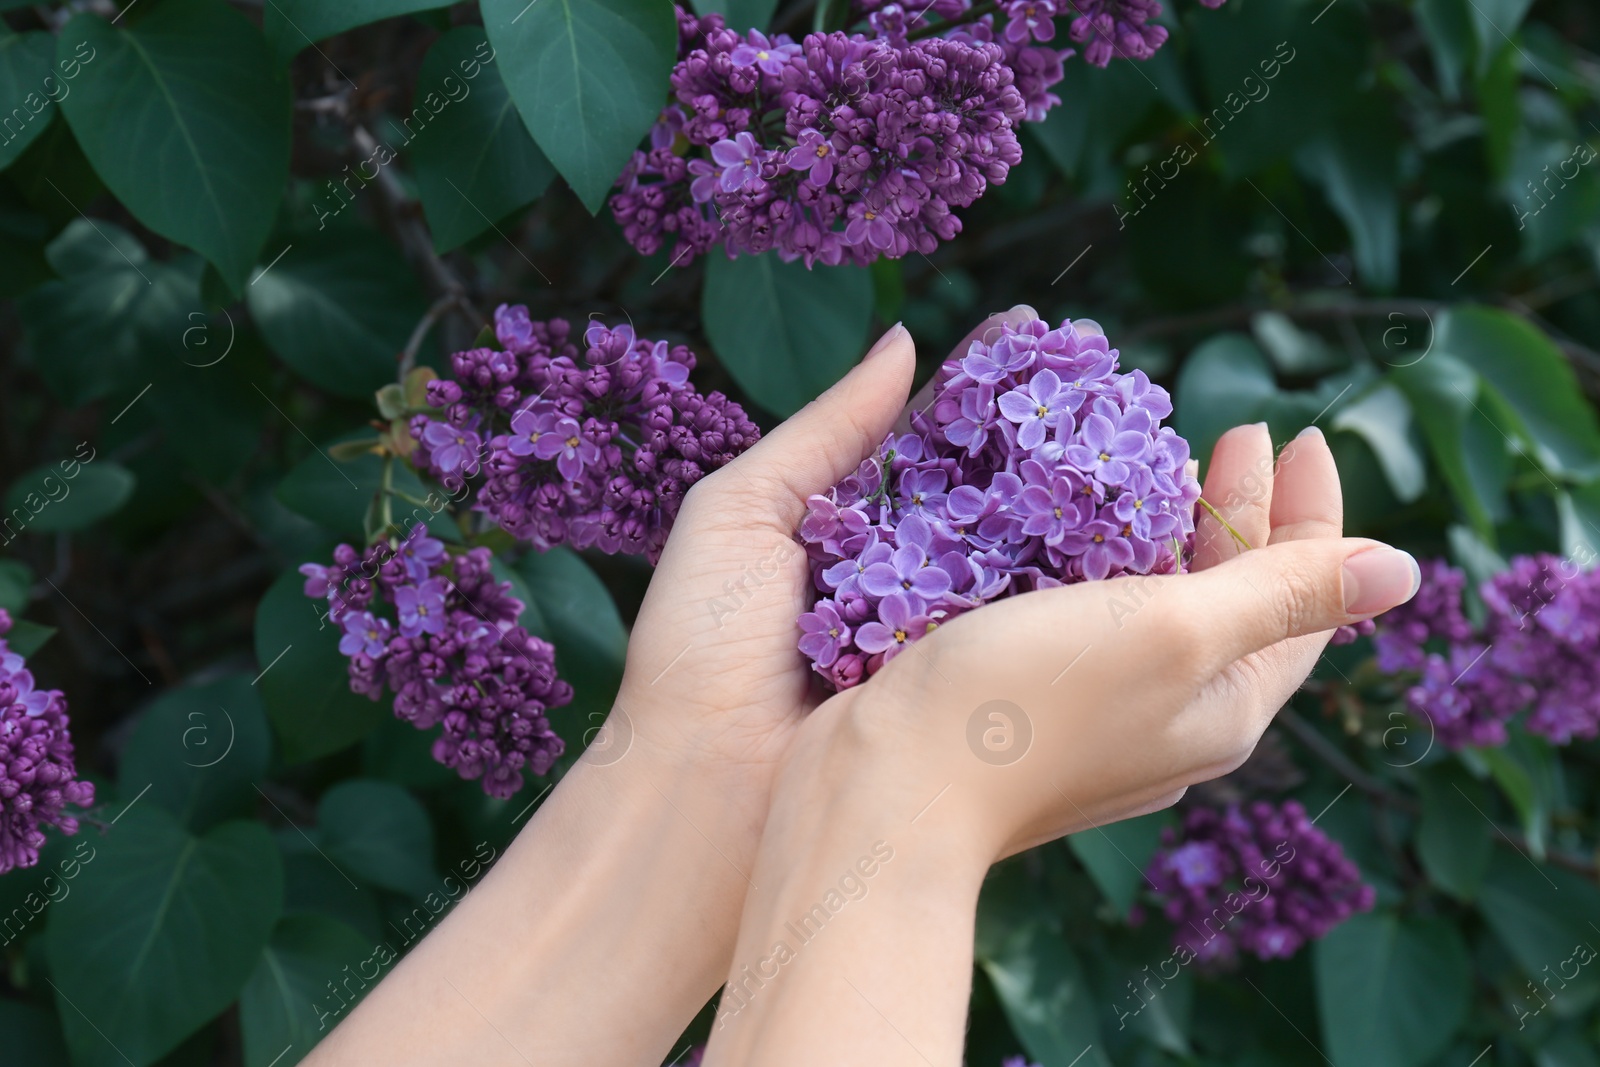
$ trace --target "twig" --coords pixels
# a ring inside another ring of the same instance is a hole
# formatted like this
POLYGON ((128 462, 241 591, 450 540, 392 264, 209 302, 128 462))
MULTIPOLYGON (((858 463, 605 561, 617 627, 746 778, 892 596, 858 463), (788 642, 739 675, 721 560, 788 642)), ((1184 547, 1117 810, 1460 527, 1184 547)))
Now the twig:
POLYGON ((399 357, 399 377, 402 382, 414 367, 422 344, 427 334, 447 310, 462 304, 463 298, 459 292, 447 292, 431 305, 416 325, 399 357))
MULTIPOLYGON (((1392 788, 1366 772, 1317 730, 1291 710, 1284 708, 1275 720, 1292 734, 1314 755, 1374 800, 1414 817, 1421 814, 1420 804, 1414 799, 1392 788)), ((1576 873, 1594 881, 1600 881, 1600 871, 1591 859, 1547 847, 1544 858, 1552 865, 1576 873)), ((1504 846, 1509 846, 1526 855, 1531 851, 1530 843, 1523 834, 1492 824, 1495 833, 1492 839, 1504 846)))
MULTIPOLYGON (((374 183, 378 189, 380 199, 408 255, 425 275, 438 294, 454 296, 453 303, 472 319, 474 327, 481 327, 487 320, 471 302, 467 295, 467 287, 433 249, 430 236, 418 217, 416 205, 394 174, 384 167, 378 167, 374 183)), ((352 139, 363 157, 372 158, 379 148, 377 139, 361 124, 351 126, 352 139)))

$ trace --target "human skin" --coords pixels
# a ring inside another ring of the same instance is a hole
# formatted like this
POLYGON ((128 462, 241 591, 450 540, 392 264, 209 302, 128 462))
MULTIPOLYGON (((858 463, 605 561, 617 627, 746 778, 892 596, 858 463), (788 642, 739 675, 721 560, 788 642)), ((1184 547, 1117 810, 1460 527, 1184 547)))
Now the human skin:
POLYGON ((846 1063, 960 1065, 979 887, 993 861, 1039 843, 1172 804, 1188 785, 1229 772, 1250 754, 1272 717, 1309 673, 1333 628, 1369 617, 1414 596, 1419 575, 1410 556, 1374 542, 1343 538, 1338 474, 1321 432, 1309 429, 1274 460, 1265 426, 1231 430, 1217 445, 1205 491, 1254 551, 1243 552, 1215 522, 1203 523, 1191 574, 1081 584, 1011 597, 944 625, 887 665, 870 683, 824 702, 797 733, 776 785, 730 972, 706 1066, 846 1063), (1010 702, 1012 718, 1029 723, 1032 742, 1012 763, 979 759, 966 726, 975 712, 993 699, 1010 702), (888 849, 893 858, 847 886, 842 877, 888 849))
MULTIPOLYGON (((919 721, 910 707, 926 693, 899 660, 866 684, 823 703, 796 644, 795 619, 810 605, 810 570, 794 535, 810 495, 825 492, 873 452, 902 411, 916 359, 910 336, 896 326, 851 374, 733 463, 697 483, 684 503, 632 632, 625 676, 613 712, 596 743, 560 782, 487 876, 303 1062, 313 1067, 370 1064, 656 1065, 673 1054, 672 1042, 728 975, 747 895, 762 906, 771 901, 754 887, 790 884, 779 842, 816 844, 780 804, 784 829, 757 861, 779 768, 803 767, 853 732, 832 727, 867 720, 842 714, 866 697, 912 739, 950 715, 919 721), (815 741, 794 752, 802 723, 815 741)), ((1170 801, 1174 767, 1161 767, 1158 753, 1123 776, 1084 786, 1081 802, 1102 821, 1170 801)), ((1237 674, 1237 685, 1287 695, 1316 656, 1311 646, 1296 646, 1292 665, 1263 661, 1259 675, 1237 674)), ((971 688, 1002 690, 1017 667, 1008 657, 977 665, 971 688)), ((1088 823, 1036 820, 1010 837, 1042 840, 1088 823)), ((1085 742, 1139 744, 1136 735, 1106 728, 1085 742)), ((960 808, 974 823, 1012 812, 973 804, 960 808)), ((1223 509, 1232 520, 1262 506, 1243 497, 1223 509)), ((903 773, 895 789, 921 787, 920 774, 903 773)), ((988 618, 999 603, 955 621, 988 618)), ((1005 317, 992 317, 970 336, 981 336, 1005 317)), ((966 975, 939 971, 964 990, 966 975)), ((753 931, 765 918, 759 911, 745 917, 753 931)), ((1201 543, 1209 545, 1216 531, 1203 525, 1201 543)), ((1229 462, 1220 445, 1214 472, 1229 462)), ((1007 321, 1033 317, 1019 307, 1007 321)))

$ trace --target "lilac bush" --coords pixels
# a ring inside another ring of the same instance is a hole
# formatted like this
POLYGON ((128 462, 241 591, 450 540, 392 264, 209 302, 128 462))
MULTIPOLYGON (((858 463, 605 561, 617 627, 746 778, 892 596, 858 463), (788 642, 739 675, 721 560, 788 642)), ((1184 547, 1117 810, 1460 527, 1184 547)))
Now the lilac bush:
POLYGON ((1244 951, 1262 959, 1287 958, 1357 912, 1371 910, 1376 895, 1338 844, 1314 826, 1300 803, 1290 800, 1279 806, 1261 801, 1220 810, 1199 806, 1188 808, 1179 831, 1170 827, 1163 832, 1163 845, 1147 867, 1146 878, 1164 902, 1164 914, 1174 925, 1174 945, 1206 964, 1228 966, 1244 951))
POLYGON ((1594 664, 1600 655, 1600 573, 1551 554, 1514 557, 1508 569, 1492 576, 1475 590, 1484 607, 1482 623, 1471 622, 1465 610, 1466 575, 1442 560, 1423 562, 1423 584, 1414 600, 1379 617, 1374 641, 1379 669, 1408 680, 1404 699, 1413 713, 1430 722, 1439 741, 1448 747, 1505 745, 1508 722, 1526 710, 1525 729, 1559 744, 1600 734, 1600 692, 1593 685, 1594 664))
POLYGON ((551 728, 546 712, 571 702, 572 688, 555 674, 554 647, 516 624, 524 606, 491 572, 492 553, 485 546, 451 553, 419 524, 407 536, 382 539, 362 553, 346 543, 336 548, 333 565, 304 564, 305 595, 328 601, 327 619, 342 633, 338 648, 347 658, 351 690, 375 700, 392 691, 394 715, 420 729, 443 727, 431 750, 434 759, 469 780, 480 780, 486 794, 505 799, 523 786, 524 774, 544 775, 563 751, 564 744, 551 728))
POLYGON ((1167 30, 1148 21, 1162 9, 1154 0, 1006 0, 998 5, 1004 24, 968 0, 936 0, 920 6, 858 0, 851 13, 865 20, 865 32, 808 33, 798 42, 786 35, 730 31, 720 15, 696 16, 679 7, 680 57, 671 79, 673 100, 620 178, 610 206, 627 239, 644 255, 667 249, 678 266, 720 244, 730 257, 773 251, 783 259, 830 265, 930 253, 962 230, 955 209, 969 207, 1021 160, 1018 125, 1042 120, 1061 99, 1052 92, 1074 50, 1053 48, 1056 16, 1071 17, 1070 37, 1085 45, 1086 61, 1104 67, 1113 54, 1146 60, 1165 39, 1167 30))
POLYGON ((1018 327, 1005 326, 991 344, 979 341, 939 370, 931 403, 911 418, 911 433, 890 435, 876 455, 827 495, 812 497, 799 534, 808 549, 819 600, 800 620, 800 649, 834 688, 852 687, 944 621, 998 597, 1077 581, 1180 571, 1200 487, 1188 471, 1189 445, 1161 421, 1173 412, 1168 394, 1141 372, 1119 373, 1116 352, 1090 320, 1066 321, 1056 328, 1037 320, 1018 327))
POLYGON ((78 831, 78 820, 64 811, 67 804, 83 808, 93 804, 95 791, 92 782, 78 780, 64 694, 59 690, 39 689, 22 656, 10 649, 4 637, 14 626, 9 612, 0 607, 0 876, 15 868, 36 865, 45 839, 42 828, 49 825, 70 836, 78 831))
POLYGON ((688 381, 696 359, 686 347, 637 338, 631 326, 590 322, 578 344, 566 320, 532 321, 523 306, 500 306, 494 316, 498 346, 465 350, 451 356, 452 378, 429 383, 427 396, 436 413, 414 415, 409 428, 417 443, 411 461, 455 492, 475 478, 475 507, 516 538, 543 550, 558 544, 658 557, 687 489, 707 473, 728 462, 756 441, 760 432, 741 407, 717 391, 702 395, 688 381))

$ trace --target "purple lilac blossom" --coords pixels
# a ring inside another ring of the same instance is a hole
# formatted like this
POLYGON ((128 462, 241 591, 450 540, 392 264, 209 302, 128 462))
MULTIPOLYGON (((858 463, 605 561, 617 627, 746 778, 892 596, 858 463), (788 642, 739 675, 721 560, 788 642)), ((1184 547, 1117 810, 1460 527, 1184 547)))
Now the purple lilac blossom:
POLYGON ((347 657, 351 690, 377 701, 390 690, 396 717, 420 729, 443 727, 431 750, 434 759, 469 780, 479 779, 486 794, 505 799, 521 789, 525 774, 546 774, 564 748, 545 714, 571 701, 572 687, 556 676, 553 647, 516 624, 524 605, 511 594, 511 585, 492 577, 490 549, 480 547, 454 554, 427 549, 428 533, 420 524, 406 537, 380 541, 363 553, 346 543, 336 549, 332 566, 309 563, 301 567, 307 596, 328 601, 328 619, 345 633, 338 647, 347 657))
POLYGON ((1147 881, 1164 901, 1165 916, 1174 924, 1174 944, 1204 963, 1219 967, 1233 965, 1242 951, 1264 960, 1292 957, 1307 941, 1318 939, 1354 913, 1371 909, 1375 895, 1338 844, 1314 826, 1299 802, 1288 801, 1279 806, 1259 801, 1222 810, 1197 806, 1187 810, 1180 830, 1169 827, 1163 834, 1163 843, 1146 870, 1147 881))
POLYGON ((948 619, 1000 596, 1077 581, 1179 571, 1200 488, 1187 470, 1188 444, 1160 422, 1173 412, 1168 393, 1137 370, 1124 375, 1101 330, 1087 319, 1053 328, 1037 320, 1018 327, 1007 326, 989 343, 979 341, 940 369, 933 401, 911 419, 911 433, 887 437, 877 454, 825 496, 812 496, 800 529, 820 599, 799 621, 801 651, 836 690, 851 687, 948 619))
POLYGON ((428 399, 439 412, 414 416, 410 429, 418 444, 411 461, 454 492, 464 486, 467 475, 481 476, 474 505, 515 537, 544 549, 560 544, 657 558, 686 492, 700 478, 728 462, 756 441, 760 431, 739 406, 718 392, 702 394, 687 381, 696 357, 685 347, 635 337, 632 327, 589 323, 579 345, 565 320, 531 321, 524 306, 500 306, 495 313, 496 338, 503 349, 479 348, 456 353, 451 360, 453 378, 430 382, 428 399), (435 451, 434 440, 453 448, 458 437, 481 443, 469 461, 435 451))
POLYGON ((78 820, 64 811, 66 804, 84 808, 94 803, 94 784, 77 778, 64 694, 59 690, 40 690, 23 657, 10 649, 4 637, 14 625, 8 612, 0 607, 0 876, 15 868, 36 865, 45 839, 42 827, 51 825, 67 836, 78 832, 78 820))
POLYGON ((1525 729, 1558 744, 1600 735, 1600 692, 1592 683, 1593 665, 1600 656, 1600 570, 1584 570, 1572 561, 1547 554, 1514 557, 1508 568, 1483 582, 1476 591, 1484 606, 1483 623, 1473 623, 1464 611, 1465 574, 1442 560, 1424 562, 1422 586, 1414 600, 1377 618, 1374 642, 1379 669, 1407 680, 1406 702, 1412 713, 1429 722, 1439 741, 1452 749, 1467 745, 1489 747, 1507 743, 1507 723, 1526 710, 1525 729))

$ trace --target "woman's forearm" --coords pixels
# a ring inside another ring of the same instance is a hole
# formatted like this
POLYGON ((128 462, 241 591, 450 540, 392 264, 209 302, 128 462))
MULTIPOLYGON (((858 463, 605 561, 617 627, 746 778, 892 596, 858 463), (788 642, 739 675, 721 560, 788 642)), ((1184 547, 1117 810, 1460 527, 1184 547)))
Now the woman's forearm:
POLYGON ((803 756, 785 770, 774 798, 726 987, 719 1003, 706 1067, 803 1067, 821 1063, 861 1063, 956 1067, 961 1063, 971 971, 976 901, 988 861, 959 842, 971 839, 942 818, 937 790, 886 782, 872 771, 872 760, 832 747, 812 761, 803 756))
POLYGON ((581 760, 552 793, 493 869, 304 1062, 313 1067, 458 1063, 590 1067, 660 1065, 681 1029, 724 980, 768 797, 739 797, 736 785, 706 780, 705 772, 636 749, 610 767, 581 760))

